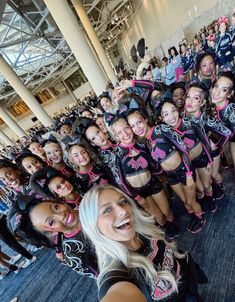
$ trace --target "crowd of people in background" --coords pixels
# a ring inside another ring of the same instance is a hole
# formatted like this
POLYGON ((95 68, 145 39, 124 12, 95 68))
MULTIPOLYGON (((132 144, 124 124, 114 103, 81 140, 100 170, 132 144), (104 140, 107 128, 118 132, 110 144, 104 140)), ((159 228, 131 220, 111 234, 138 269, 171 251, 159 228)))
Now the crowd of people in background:
POLYGON ((191 43, 185 38, 178 47, 172 46, 161 60, 161 67, 157 58, 150 58, 136 73, 120 72, 120 82, 115 86, 109 83, 102 95, 88 97, 54 118, 54 124, 48 129, 41 125, 28 131, 28 136, 1 150, 0 173, 1 200, 0 205, 0 239, 26 259, 16 266, 10 256, 0 252, 0 266, 4 267, 1 278, 11 271, 17 272, 37 260, 18 240, 24 241, 37 249, 42 247, 55 248, 55 256, 81 275, 98 280, 99 298, 108 301, 118 298, 124 301, 181 301, 200 301, 196 284, 208 282, 206 276, 188 253, 179 252, 174 240, 179 236, 179 226, 175 221, 171 200, 178 198, 189 217, 187 229, 192 235, 207 227, 205 221, 215 214, 220 200, 224 195, 223 177, 220 172, 221 158, 225 169, 228 155, 223 152, 228 144, 234 170, 235 164, 235 105, 234 98, 235 12, 230 19, 224 16, 200 30, 191 43))

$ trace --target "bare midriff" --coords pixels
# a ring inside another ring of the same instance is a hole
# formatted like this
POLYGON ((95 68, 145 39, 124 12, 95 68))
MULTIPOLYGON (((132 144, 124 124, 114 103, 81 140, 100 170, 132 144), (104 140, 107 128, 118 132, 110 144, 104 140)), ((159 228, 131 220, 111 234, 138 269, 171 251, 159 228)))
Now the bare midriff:
POLYGON ((161 162, 161 166, 164 171, 170 171, 174 170, 181 164, 182 160, 182 159, 178 151, 175 151, 171 153, 165 160, 161 162))
POLYGON ((151 172, 149 171, 143 171, 136 175, 128 176, 126 176, 126 179, 130 185, 134 188, 140 188, 144 186, 150 181, 151 177, 151 172))
POLYGON ((202 153, 203 149, 202 144, 199 142, 196 146, 189 151, 190 159, 192 160, 196 158, 202 153))

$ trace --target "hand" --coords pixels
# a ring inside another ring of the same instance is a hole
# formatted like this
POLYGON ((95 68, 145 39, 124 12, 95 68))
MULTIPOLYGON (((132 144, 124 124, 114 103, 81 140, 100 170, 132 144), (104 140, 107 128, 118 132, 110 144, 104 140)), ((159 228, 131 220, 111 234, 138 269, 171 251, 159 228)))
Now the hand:
POLYGON ((131 87, 132 87, 131 82, 131 80, 122 80, 119 87, 116 89, 123 91, 121 90, 125 90, 131 87))

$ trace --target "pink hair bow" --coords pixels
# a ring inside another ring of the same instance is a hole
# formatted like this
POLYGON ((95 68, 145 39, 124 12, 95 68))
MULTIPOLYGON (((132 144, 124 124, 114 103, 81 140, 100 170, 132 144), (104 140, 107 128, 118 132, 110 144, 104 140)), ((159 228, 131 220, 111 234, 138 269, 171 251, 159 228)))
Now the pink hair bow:
POLYGON ((225 24, 229 24, 229 21, 227 17, 225 16, 223 16, 219 18, 217 24, 219 25, 224 22, 225 24))
POLYGON ((214 34, 210 34, 207 38, 208 41, 215 41, 215 35, 214 34))

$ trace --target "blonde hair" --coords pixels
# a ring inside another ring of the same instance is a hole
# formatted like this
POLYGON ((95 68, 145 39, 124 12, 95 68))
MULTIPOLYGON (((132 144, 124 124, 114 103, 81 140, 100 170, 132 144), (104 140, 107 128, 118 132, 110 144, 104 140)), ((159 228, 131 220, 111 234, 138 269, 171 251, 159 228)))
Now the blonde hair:
POLYGON ((128 250, 125 245, 117 241, 108 238, 101 233, 97 224, 99 212, 99 197, 102 190, 111 189, 116 191, 123 195, 129 203, 132 209, 134 223, 136 233, 150 240, 155 238, 163 240, 167 246, 169 246, 173 251, 174 255, 180 258, 185 258, 185 254, 180 254, 177 250, 175 244, 166 242, 164 238, 164 233, 154 225, 154 218, 146 213, 138 209, 133 200, 127 195, 120 190, 110 185, 106 185, 102 186, 96 186, 86 193, 80 205, 79 211, 80 213, 80 219, 84 233, 88 236, 95 246, 100 272, 98 279, 98 284, 99 286, 103 275, 110 271, 118 269, 120 270, 123 265, 128 269, 134 269, 137 275, 137 269, 142 269, 144 272, 146 277, 146 281, 150 284, 160 279, 169 281, 176 292, 178 288, 176 278, 171 271, 164 270, 156 271, 152 262, 146 257, 135 252, 128 250))

